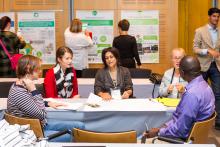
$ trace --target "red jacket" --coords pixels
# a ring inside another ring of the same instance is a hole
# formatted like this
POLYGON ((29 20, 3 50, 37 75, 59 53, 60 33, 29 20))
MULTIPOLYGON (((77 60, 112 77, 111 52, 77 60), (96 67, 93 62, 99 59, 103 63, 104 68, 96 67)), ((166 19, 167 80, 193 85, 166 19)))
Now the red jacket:
MULTIPOLYGON (((54 73, 53 68, 48 70, 44 79, 44 86, 45 94, 46 98, 59 98, 58 95, 57 89, 56 86, 56 82, 54 73)), ((71 98, 76 95, 78 94, 78 86, 76 74, 74 67, 73 70, 74 77, 72 82, 73 86, 73 90, 72 94, 70 98, 71 98)))

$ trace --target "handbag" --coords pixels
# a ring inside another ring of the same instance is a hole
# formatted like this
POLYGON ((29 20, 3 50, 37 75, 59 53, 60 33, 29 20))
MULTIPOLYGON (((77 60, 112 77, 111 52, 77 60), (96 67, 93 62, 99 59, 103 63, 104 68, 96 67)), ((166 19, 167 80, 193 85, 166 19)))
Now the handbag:
POLYGON ((22 54, 15 54, 11 56, 7 50, 1 39, 0 38, 0 43, 2 47, 9 59, 11 63, 11 66, 12 70, 16 70, 16 67, 20 58, 24 55, 22 54))

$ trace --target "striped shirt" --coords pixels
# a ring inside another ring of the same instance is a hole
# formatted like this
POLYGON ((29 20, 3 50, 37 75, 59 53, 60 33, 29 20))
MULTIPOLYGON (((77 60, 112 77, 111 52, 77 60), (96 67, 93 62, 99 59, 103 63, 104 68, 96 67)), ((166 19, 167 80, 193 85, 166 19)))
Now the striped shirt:
POLYGON ((45 104, 43 100, 42 96, 38 90, 33 90, 35 91, 30 92, 24 87, 20 85, 16 85, 15 82, 11 87, 10 89, 8 98, 7 103, 7 112, 11 114, 16 116, 23 117, 35 118, 40 120, 43 126, 46 124, 46 115, 45 104))

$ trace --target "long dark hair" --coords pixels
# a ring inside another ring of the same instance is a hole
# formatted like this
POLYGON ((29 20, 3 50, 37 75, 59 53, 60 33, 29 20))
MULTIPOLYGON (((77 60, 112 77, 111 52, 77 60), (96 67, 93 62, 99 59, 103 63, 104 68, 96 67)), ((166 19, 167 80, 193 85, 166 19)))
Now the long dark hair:
POLYGON ((112 47, 107 48, 103 49, 102 54, 102 60, 104 64, 104 67, 107 68, 108 66, 106 62, 105 55, 107 52, 111 52, 116 59, 116 62, 118 63, 116 63, 118 67, 120 64, 120 59, 119 52, 116 48, 112 47))
POLYGON ((71 54, 72 58, 73 57, 73 53, 71 49, 70 48, 65 46, 62 46, 58 48, 56 52, 56 62, 58 65, 59 61, 58 63, 58 58, 62 58, 66 52, 71 54))
POLYGON ((0 31, 3 31, 6 27, 8 23, 11 23, 11 19, 7 16, 3 16, 0 20, 0 31))

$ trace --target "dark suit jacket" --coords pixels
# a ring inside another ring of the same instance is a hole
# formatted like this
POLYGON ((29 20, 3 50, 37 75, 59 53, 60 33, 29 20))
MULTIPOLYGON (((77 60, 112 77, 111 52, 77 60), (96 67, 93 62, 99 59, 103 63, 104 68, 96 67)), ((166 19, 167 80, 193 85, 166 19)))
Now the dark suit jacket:
MULTIPOLYGON (((100 92, 106 92, 111 93, 110 90, 110 88, 114 88, 114 85, 109 72, 108 68, 103 68, 98 71, 95 78, 94 93, 97 94, 100 92)), ((120 66, 119 65, 117 72, 117 87, 120 87, 121 94, 123 94, 123 92, 127 90, 131 90, 133 89, 133 85, 130 74, 129 70, 127 68, 120 66)), ((130 98, 132 96, 131 94, 130 98)))

